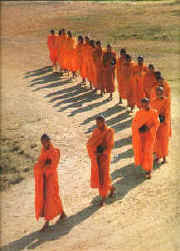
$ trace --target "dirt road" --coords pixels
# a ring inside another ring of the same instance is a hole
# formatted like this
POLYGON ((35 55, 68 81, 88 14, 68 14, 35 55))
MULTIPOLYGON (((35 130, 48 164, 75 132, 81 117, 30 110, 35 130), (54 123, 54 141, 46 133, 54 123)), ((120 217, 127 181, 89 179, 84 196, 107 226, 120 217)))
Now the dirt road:
MULTIPOLYGON (((4 144, 9 146, 7 151, 15 165, 20 165, 21 171, 32 166, 40 151, 39 139, 42 133, 47 132, 51 137, 53 141, 61 150, 62 157, 59 170, 60 189, 68 219, 64 221, 61 225, 52 227, 51 231, 43 234, 38 231, 44 221, 36 222, 34 215, 34 182, 32 176, 28 177, 18 184, 1 193, 1 251, 29 250, 31 249, 48 251, 109 251, 113 250, 132 251, 180 251, 180 237, 179 168, 179 157, 177 152, 180 146, 179 125, 179 102, 176 94, 172 95, 172 117, 173 137, 171 142, 170 153, 168 164, 155 171, 152 180, 144 180, 140 171, 136 171, 133 167, 133 155, 131 141, 131 132, 130 128, 132 118, 127 112, 124 106, 118 106, 118 96, 111 102, 93 93, 87 89, 79 87, 79 79, 75 82, 70 82, 66 76, 60 78, 53 75, 49 66, 49 60, 46 45, 46 35, 47 29, 57 17, 56 9, 57 3, 46 4, 42 3, 26 4, 4 3, 2 10, 2 54, 1 77, 2 87, 1 91, 2 97, 2 136, 4 144), (106 206, 102 208, 97 207, 98 202, 97 191, 92 191, 89 186, 90 166, 86 150, 86 141, 95 124, 94 117, 102 112, 107 120, 108 125, 114 128, 116 132, 111 171, 113 182, 116 188, 116 193, 113 199, 108 199, 106 206)), ((100 4, 92 3, 87 6, 80 6, 86 13, 88 9, 99 8, 100 4)), ((62 7, 62 15, 69 7, 70 3, 62 7)), ((75 2, 73 13, 79 12, 79 8, 75 2)))

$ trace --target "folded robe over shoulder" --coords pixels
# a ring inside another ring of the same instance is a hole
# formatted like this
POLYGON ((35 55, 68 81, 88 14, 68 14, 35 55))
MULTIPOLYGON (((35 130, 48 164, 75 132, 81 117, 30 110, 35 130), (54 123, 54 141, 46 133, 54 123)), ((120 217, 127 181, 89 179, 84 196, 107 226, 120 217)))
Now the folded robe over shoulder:
POLYGON ((132 125, 132 140, 134 153, 135 165, 138 166, 140 165, 146 171, 151 171, 153 167, 153 153, 156 136, 156 133, 159 126, 159 121, 158 114, 156 110, 150 109, 148 112, 142 109, 135 113, 136 114, 133 120, 132 125), (143 133, 142 133, 138 130, 144 125, 145 125, 149 128, 151 128, 149 130, 143 133))
POLYGON ((35 214, 37 221, 40 217, 44 217, 47 220, 51 220, 58 215, 62 214, 63 212, 63 208, 61 200, 59 194, 58 178, 57 169, 60 157, 60 151, 51 145, 49 150, 45 150, 44 147, 43 147, 37 163, 36 163, 34 167, 35 187, 35 214), (51 164, 47 165, 49 166, 44 166, 44 165, 48 158, 49 159, 51 160, 51 164))
POLYGON ((114 145, 114 130, 110 128, 106 127, 104 131, 102 131, 97 128, 94 130, 92 135, 89 139, 87 144, 87 148, 89 156, 91 160, 91 188, 98 188, 99 190, 100 196, 105 197, 106 197, 108 193, 111 189, 112 188, 112 184, 110 174, 110 173, 111 152, 114 145), (96 155, 95 153, 97 148, 100 144, 106 147, 106 149, 103 153, 100 158, 100 167, 101 167, 104 179, 103 185, 100 184, 99 180, 99 176, 97 160, 96 155))

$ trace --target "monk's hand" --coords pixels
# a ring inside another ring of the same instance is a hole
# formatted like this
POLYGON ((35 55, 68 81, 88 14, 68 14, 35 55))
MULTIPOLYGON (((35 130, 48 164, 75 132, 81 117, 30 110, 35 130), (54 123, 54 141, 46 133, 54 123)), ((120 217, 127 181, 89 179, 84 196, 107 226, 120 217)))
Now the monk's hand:
POLYGON ((45 166, 47 166, 51 164, 51 159, 47 159, 45 162, 45 166))

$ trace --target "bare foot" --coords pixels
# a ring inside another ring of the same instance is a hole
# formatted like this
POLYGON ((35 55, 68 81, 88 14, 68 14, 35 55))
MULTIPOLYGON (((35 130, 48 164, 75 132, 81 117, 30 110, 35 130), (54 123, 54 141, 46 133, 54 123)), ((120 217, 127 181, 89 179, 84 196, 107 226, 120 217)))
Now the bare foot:
POLYGON ((66 218, 67 218, 66 214, 63 212, 59 218, 56 223, 57 224, 61 223, 62 220, 66 218))
POLYGON ((148 179, 151 179, 151 172, 146 172, 145 176, 147 180, 148 179))
POLYGON ((113 197, 115 191, 115 187, 112 187, 109 197, 111 197, 109 198, 113 197))

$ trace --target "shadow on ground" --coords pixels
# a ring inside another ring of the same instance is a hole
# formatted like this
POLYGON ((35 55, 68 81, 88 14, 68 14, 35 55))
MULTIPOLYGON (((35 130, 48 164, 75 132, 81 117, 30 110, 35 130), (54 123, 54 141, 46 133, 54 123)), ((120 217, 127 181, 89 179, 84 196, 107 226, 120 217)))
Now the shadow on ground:
POLYGON ((74 227, 78 225, 85 220, 94 214, 99 208, 99 206, 93 205, 90 206, 71 216, 65 220, 62 221, 61 224, 57 224, 51 227, 51 229, 46 233, 42 233, 38 231, 30 233, 31 234, 26 235, 19 239, 9 243, 9 244, 2 247, 0 251, 13 251, 18 250, 18 251, 26 249, 35 249, 46 242, 57 240, 61 237, 69 233, 72 229, 74 227))
MULTIPOLYGON (((116 188, 115 193, 113 197, 106 200, 106 204, 111 204, 116 201, 121 200, 128 194, 128 192, 144 182, 145 180, 145 178, 143 170, 139 167, 135 168, 134 165, 135 164, 130 164, 128 165, 116 170, 111 174, 113 185, 116 188)), ((98 196, 96 196, 92 201, 93 204, 96 205, 99 203, 100 197, 98 196)))

